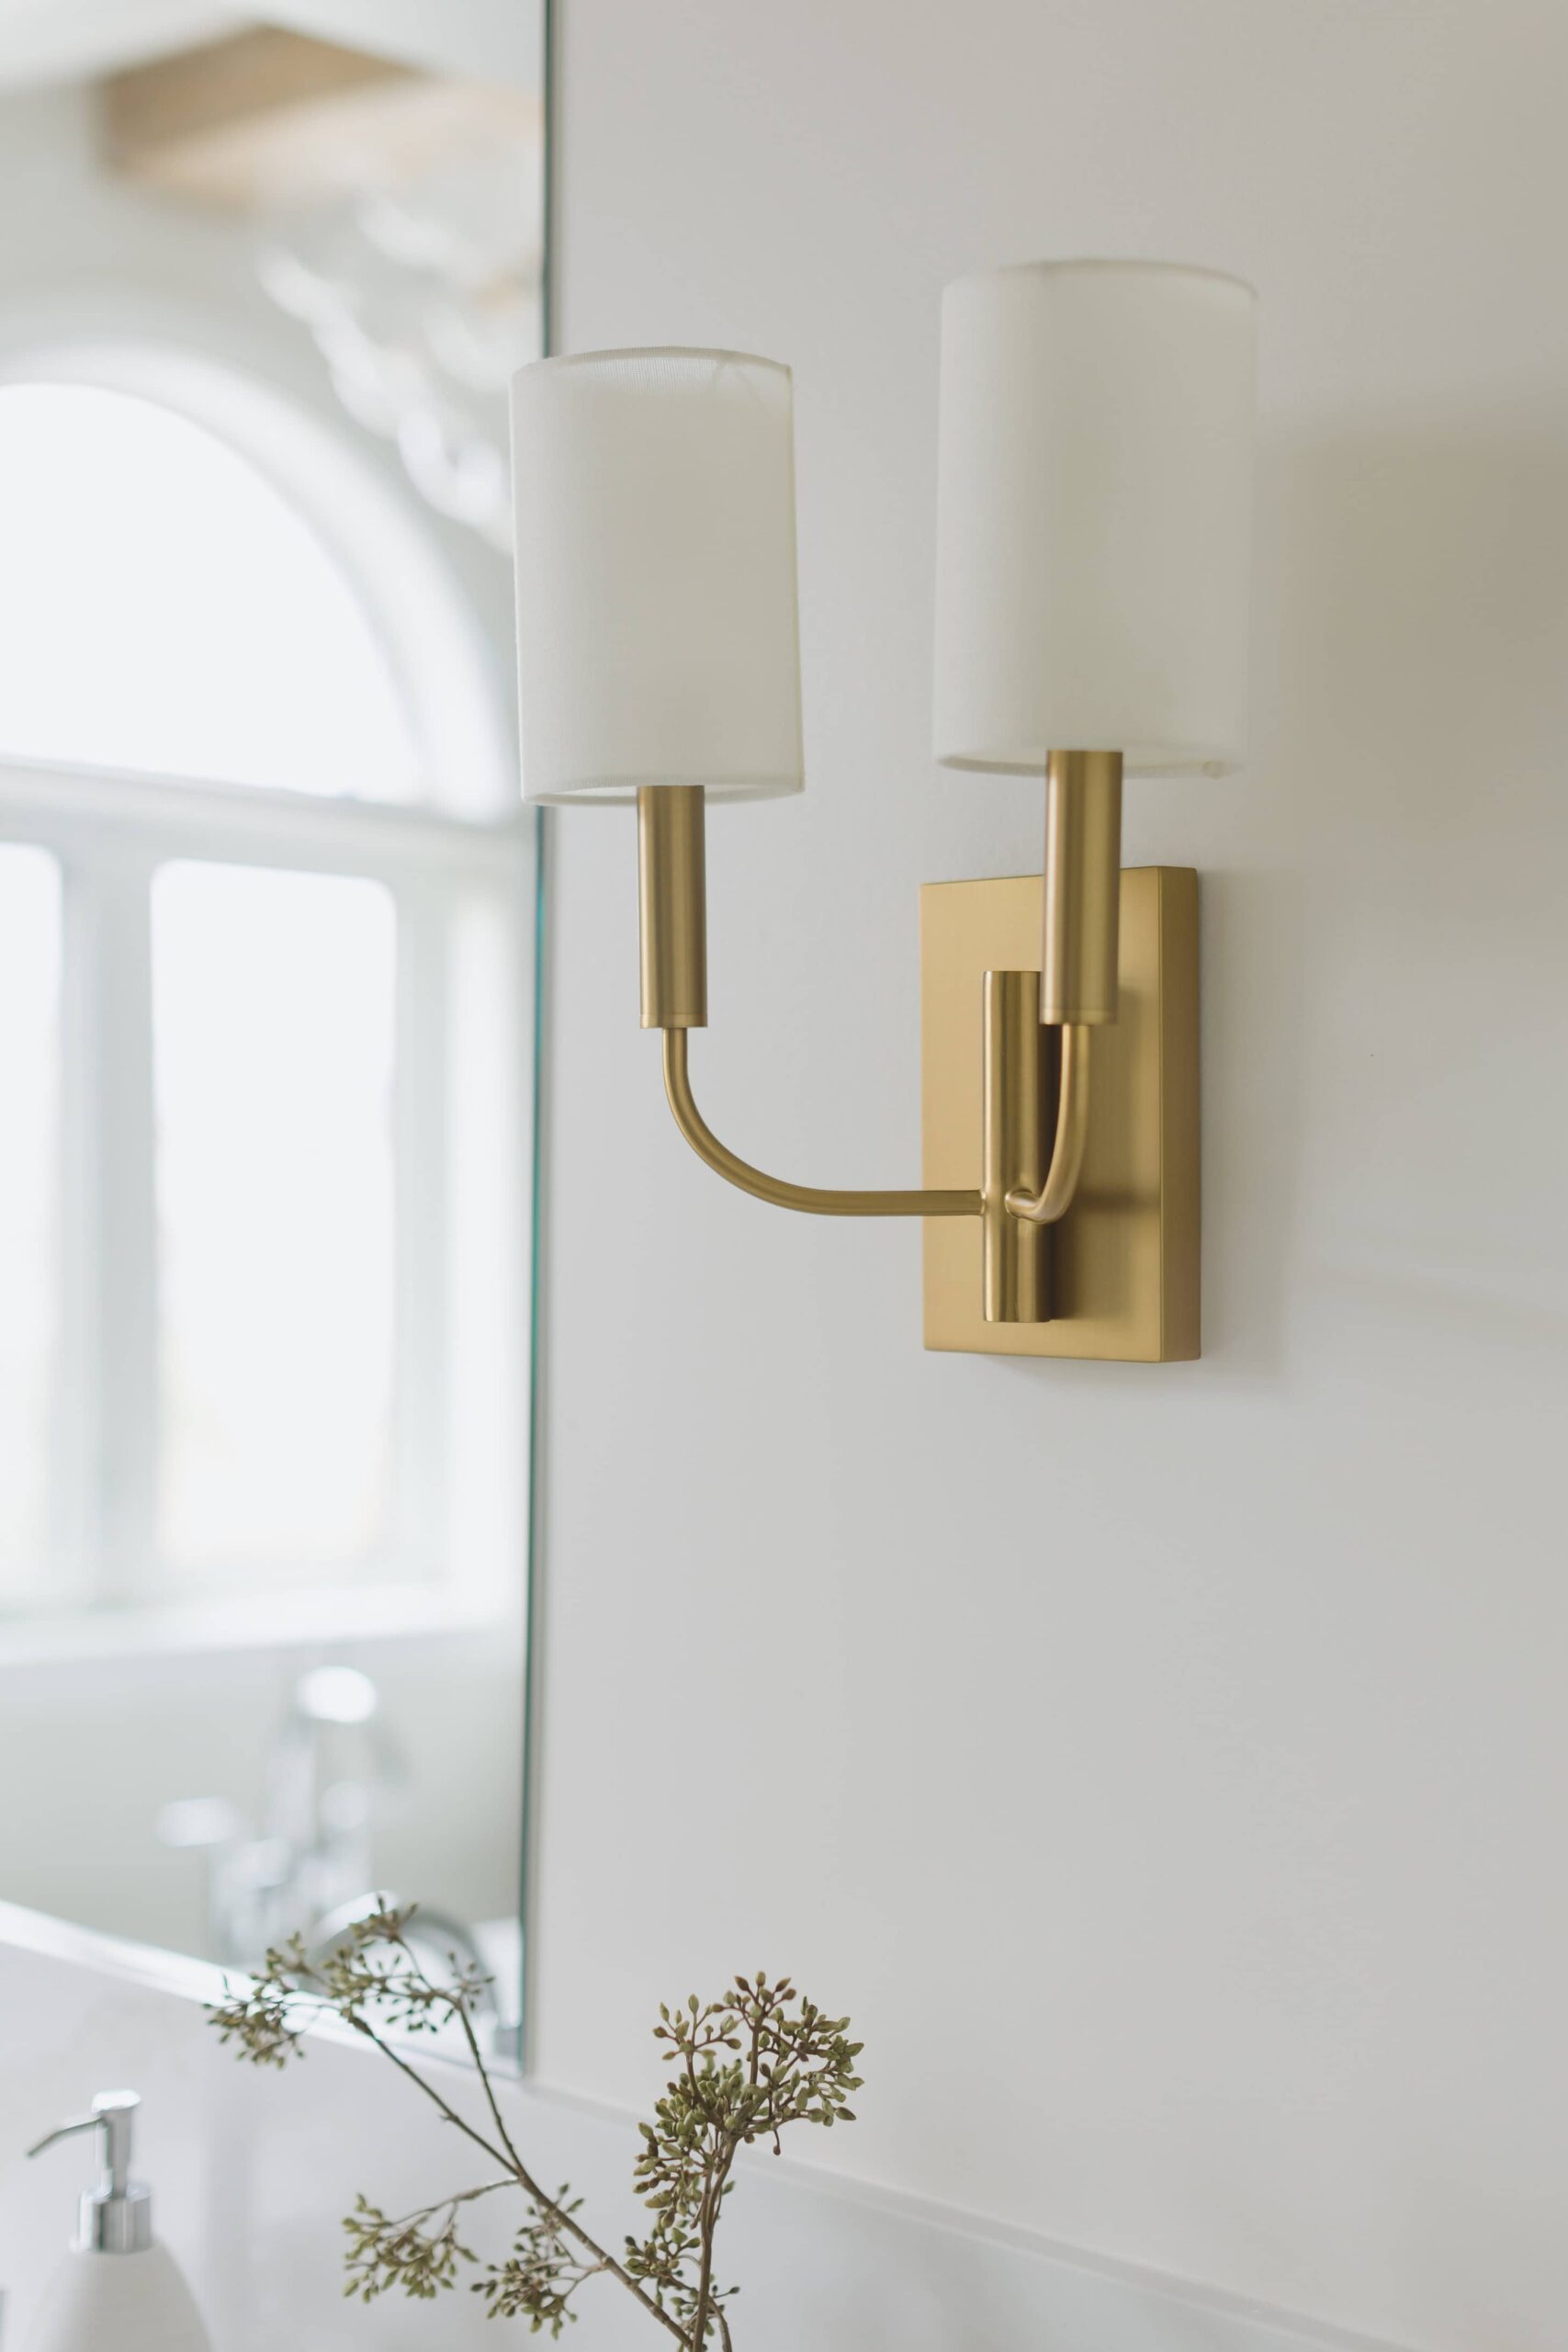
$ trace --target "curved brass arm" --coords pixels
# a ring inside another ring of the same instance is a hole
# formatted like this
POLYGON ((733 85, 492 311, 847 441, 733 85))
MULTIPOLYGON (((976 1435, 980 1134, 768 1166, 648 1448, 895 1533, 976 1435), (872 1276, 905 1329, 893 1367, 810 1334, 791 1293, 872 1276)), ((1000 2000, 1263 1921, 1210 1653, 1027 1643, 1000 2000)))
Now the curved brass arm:
POLYGON ((1011 1216, 1036 1225, 1048 1225, 1059 1221, 1072 1204, 1081 1174, 1089 1132, 1089 1062, 1090 1027, 1077 1023, 1064 1026, 1061 1042, 1059 1108, 1052 1159, 1043 1186, 1037 1196, 1016 1189, 1006 1194, 1006 1208, 1011 1216))
POLYGON ((822 1189, 794 1184, 771 1176, 739 1159, 714 1136, 695 1105, 689 1080, 686 1028, 663 1030, 663 1059, 666 1091, 677 1125, 699 1158, 733 1185, 778 1207, 828 1216, 979 1216, 982 1204, 979 1191, 866 1191, 822 1189))

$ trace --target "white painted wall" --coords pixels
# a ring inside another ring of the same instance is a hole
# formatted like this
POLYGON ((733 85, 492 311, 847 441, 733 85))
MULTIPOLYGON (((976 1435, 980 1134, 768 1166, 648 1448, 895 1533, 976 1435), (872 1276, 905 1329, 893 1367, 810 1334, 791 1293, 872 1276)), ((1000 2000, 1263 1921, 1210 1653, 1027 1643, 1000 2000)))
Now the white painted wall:
POLYGON ((536 2052, 544 2081, 620 2102, 637 2096, 648 2003, 765 1960, 853 2013, 868 2041, 863 2122, 824 2151, 845 2172, 1442 2351, 1560 2345, 1568 2304, 1564 1588, 1560 1483, 1568 1286, 1563 857, 1568 849, 1568 149, 1561 136, 1568 19, 1551 0, 565 0, 560 156, 561 346, 715 342, 788 357, 796 371, 809 791, 801 801, 718 814, 711 829, 714 1026, 694 1053, 700 1099, 736 1148, 811 1182, 912 1182, 918 1158, 917 885, 1037 864, 1038 791, 934 772, 928 752, 937 310, 943 281, 991 260, 1076 252, 1172 255, 1242 272, 1262 289, 1266 334, 1254 758, 1235 781, 1132 787, 1126 851, 1203 870, 1206 1357, 1193 1367, 1055 1366, 924 1355, 914 1231, 784 1217, 720 1187, 676 1139, 637 1016, 633 835, 612 813, 558 820, 549 1161, 548 1577, 536 2052))

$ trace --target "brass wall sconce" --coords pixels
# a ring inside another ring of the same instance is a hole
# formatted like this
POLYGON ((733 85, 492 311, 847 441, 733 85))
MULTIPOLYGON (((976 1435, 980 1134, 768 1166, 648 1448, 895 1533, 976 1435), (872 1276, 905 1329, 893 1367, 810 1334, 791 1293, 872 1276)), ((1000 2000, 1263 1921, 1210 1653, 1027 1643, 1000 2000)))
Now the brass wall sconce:
POLYGON ((957 281, 943 300, 938 514, 935 756, 954 768, 1039 775, 1044 781, 1044 876, 931 885, 922 893, 924 1187, 884 1192, 820 1190, 777 1180, 736 1157, 707 1127, 691 1091, 687 1033, 707 1023, 704 833, 706 800, 767 797, 802 788, 792 394, 788 369, 746 355, 678 349, 614 352, 536 362, 513 384, 524 767, 529 798, 636 804, 639 829, 642 1025, 662 1032, 665 1089, 677 1124, 698 1156, 727 1181, 776 1206, 825 1215, 926 1219, 926 1345, 947 1350, 1161 1361, 1200 1352, 1196 876, 1190 868, 1121 869, 1122 774, 1224 773, 1239 760, 1244 712, 1256 334, 1252 290, 1212 272, 1137 262, 1024 265, 957 281))

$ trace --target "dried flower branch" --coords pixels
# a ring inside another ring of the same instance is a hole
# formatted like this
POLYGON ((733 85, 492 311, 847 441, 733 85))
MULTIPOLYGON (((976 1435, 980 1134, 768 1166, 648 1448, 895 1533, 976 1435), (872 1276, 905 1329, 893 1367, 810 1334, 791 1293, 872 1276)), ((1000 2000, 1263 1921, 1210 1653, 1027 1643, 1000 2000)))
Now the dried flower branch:
POLYGON ((458 2206, 513 2184, 508 2179, 460 2193, 443 2202, 392 2221, 361 2194, 343 2225, 350 2239, 344 2293, 368 2303, 395 2286, 412 2299, 430 2299, 457 2281, 458 2261, 476 2262, 477 2256, 457 2236, 458 2206))
POLYGON ((862 2084, 853 2068, 863 2045, 847 2041, 848 2019, 828 2018, 785 1978, 739 1977, 719 2000, 661 2009, 655 2037, 669 2046, 676 2069, 643 2132, 634 2184, 654 2219, 645 2238, 627 2237, 619 2259, 589 2234, 567 2185, 549 2195, 539 2187, 513 2143, 473 2025, 484 1978, 455 1962, 446 1980, 428 1975, 405 1933, 412 1914, 383 1906, 354 1926, 333 1954, 312 1962, 300 1937, 268 1953, 262 1973, 209 2011, 219 2036, 250 2064, 280 2068, 302 2054, 310 2027, 332 2015, 375 2045, 503 2175, 397 2219, 360 2197, 344 2225, 349 2238, 344 2292, 367 2302, 393 2289, 424 2301, 458 2283, 462 2267, 479 2261, 458 2234, 459 2210, 504 2188, 522 2190, 525 2214, 509 2256, 469 2284, 493 2317, 519 2317, 556 2338, 577 2315, 571 2299, 590 2278, 611 2275, 686 2352, 733 2351, 726 2305, 739 2290, 716 2283, 716 2236, 738 2151, 761 2139, 777 2150, 785 2125, 853 2121, 849 2098, 862 2084), (476 2068, 488 2120, 477 2126, 395 2044, 456 2022, 476 2068))

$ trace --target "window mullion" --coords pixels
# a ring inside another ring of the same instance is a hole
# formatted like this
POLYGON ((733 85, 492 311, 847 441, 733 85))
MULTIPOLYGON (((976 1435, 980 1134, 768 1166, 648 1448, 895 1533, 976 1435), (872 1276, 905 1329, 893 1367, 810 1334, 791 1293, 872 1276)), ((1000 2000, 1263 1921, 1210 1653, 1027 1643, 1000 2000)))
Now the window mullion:
POLYGON ((59 1010, 59 1218, 56 1281, 60 1355, 51 1467, 53 1554, 61 1584, 51 1599, 59 1609, 90 1603, 97 1598, 97 1566, 101 1552, 98 1459, 101 1406, 97 1371, 100 1351, 97 1289, 98 1225, 93 1173, 100 1159, 95 1054, 99 878, 85 854, 62 857, 62 950, 59 1010))
POLYGON ((156 1227, 154 1199, 150 856, 118 848, 96 859, 83 876, 78 1062, 82 1071, 82 1168, 86 1216, 85 1281, 91 1461, 88 1560, 96 1600, 109 1605, 136 1597, 152 1553, 157 1451, 156 1227))
POLYGON ((449 1305, 446 1258, 448 1100, 446 1052, 449 991, 449 899, 446 893, 410 880, 397 891, 398 954, 394 1121, 396 1271, 394 1444, 394 1510, 398 1546, 410 1555, 416 1573, 442 1573, 445 1562, 448 1454, 445 1409, 449 1305))

